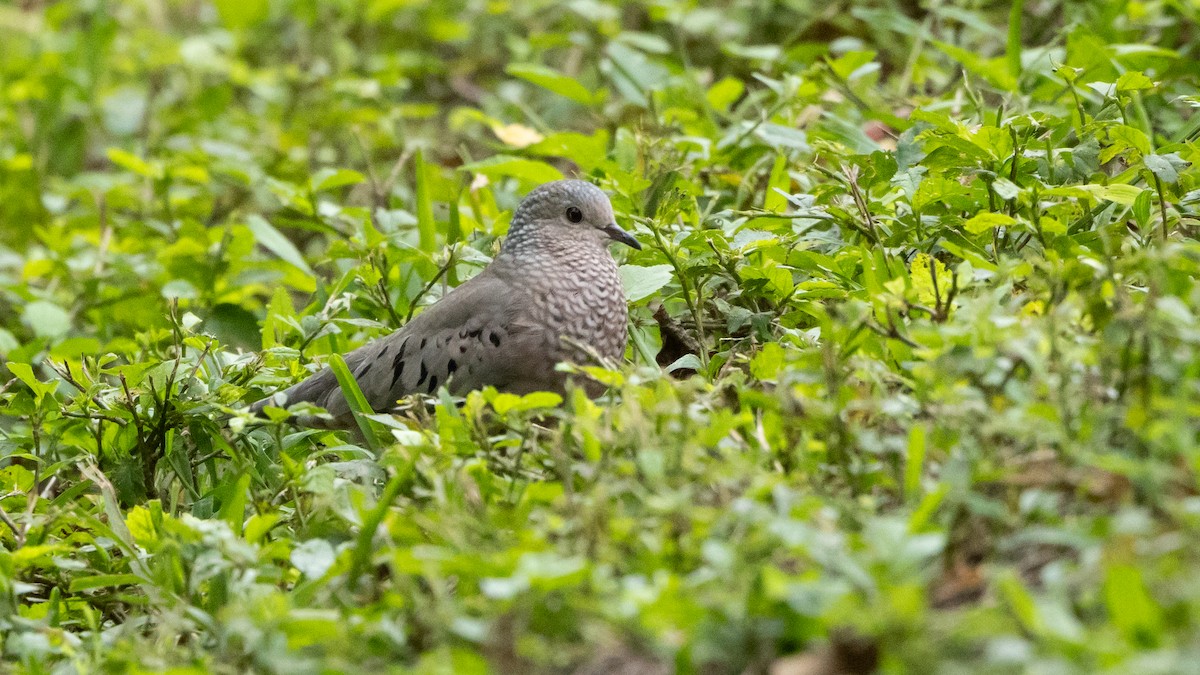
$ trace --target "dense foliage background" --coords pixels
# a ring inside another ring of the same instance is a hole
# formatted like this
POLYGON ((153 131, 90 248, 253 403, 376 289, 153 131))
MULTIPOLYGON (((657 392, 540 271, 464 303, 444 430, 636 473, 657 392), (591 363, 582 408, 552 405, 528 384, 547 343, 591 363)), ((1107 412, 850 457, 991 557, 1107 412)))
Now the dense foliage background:
POLYGON ((219 672, 610 673, 1194 672, 1200 662, 1200 291, 1197 3, 1177 0, 883 1, 317 0, 25 0, 0 5, 0 614, 6 672, 219 672), (629 365, 593 374, 612 384, 609 398, 472 394, 462 406, 444 396, 371 421, 376 433, 356 437, 251 420, 241 404, 300 377, 332 355, 386 333, 488 262, 521 194, 563 174, 598 182, 646 249, 617 251, 632 307, 629 365))

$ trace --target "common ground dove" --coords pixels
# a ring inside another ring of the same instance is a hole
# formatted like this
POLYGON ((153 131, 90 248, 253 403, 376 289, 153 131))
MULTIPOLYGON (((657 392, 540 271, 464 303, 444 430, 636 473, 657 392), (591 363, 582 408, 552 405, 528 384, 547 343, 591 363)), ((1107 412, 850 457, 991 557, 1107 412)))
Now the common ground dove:
MULTIPOLYGON (((560 180, 537 187, 521 202, 513 216, 509 233, 495 259, 478 275, 449 292, 395 332, 352 351, 344 358, 370 405, 376 411, 388 411, 406 394, 435 392, 443 385, 456 395, 489 385, 518 395, 539 390, 564 391, 567 375, 554 367, 561 361, 585 363, 591 360, 588 350, 613 361, 623 357, 627 336, 627 306, 615 263, 606 246, 611 239, 640 250, 639 242, 616 224, 609 198, 595 186, 581 180, 560 180)), ((281 406, 306 401, 326 409, 334 419, 333 426, 353 425, 349 407, 331 369, 326 368, 305 380, 254 404, 251 411, 260 412, 265 405, 281 406)))

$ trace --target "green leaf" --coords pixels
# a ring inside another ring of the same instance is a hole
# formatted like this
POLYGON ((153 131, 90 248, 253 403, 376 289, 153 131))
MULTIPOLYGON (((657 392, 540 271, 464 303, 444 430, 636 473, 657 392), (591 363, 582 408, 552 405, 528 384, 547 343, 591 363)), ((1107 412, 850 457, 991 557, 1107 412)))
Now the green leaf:
POLYGON ((115 588, 140 584, 141 580, 137 575, 129 574, 105 574, 73 578, 69 586, 70 592, 75 593, 103 588, 115 588))
POLYGON ((1022 70, 1022 18, 1024 6, 1024 0, 1013 0, 1010 7, 1006 51, 1006 59, 1009 73, 1015 78, 1019 78, 1022 70))
POLYGON ((269 6, 268 0, 214 0, 219 15, 223 24, 230 29, 238 29, 251 27, 261 22, 268 16, 269 6))
POLYGON ((534 392, 522 396, 518 396, 510 393, 498 393, 491 402, 493 408, 499 415, 505 415, 511 412, 523 412, 531 410, 555 408, 562 404, 563 400, 561 395, 551 392, 534 392))
POLYGON ((1151 79, 1141 72, 1137 71, 1128 71, 1118 77, 1115 84, 1117 92, 1139 91, 1153 88, 1155 85, 1151 79))
POLYGON ((218 516, 228 524, 233 532, 240 536, 243 530, 243 526, 246 516, 247 496, 249 492, 251 476, 248 472, 238 476, 237 480, 226 485, 226 489, 218 516))
POLYGON ((922 478, 927 445, 926 434, 926 427, 922 424, 913 424, 909 431, 907 452, 904 477, 904 493, 910 500, 919 494, 922 478))
POLYGON ((119 148, 111 147, 106 150, 107 157, 115 164, 120 167, 139 175, 153 179, 161 179, 163 172, 161 167, 154 166, 133 154, 119 148))
POLYGON ((1144 156, 1144 164, 1158 179, 1165 183, 1174 185, 1179 180, 1179 171, 1189 166, 1190 164, 1174 153, 1164 155, 1151 154, 1144 156))
POLYGON ((293 566, 310 579, 316 579, 324 576, 336 561, 336 554, 331 544, 323 539, 315 538, 303 542, 292 551, 290 559, 293 566))
POLYGON ((595 99, 591 90, 581 84, 577 80, 539 64, 527 63, 525 64, 509 64, 505 70, 508 74, 525 80, 561 96, 585 105, 591 105, 595 99))
POLYGON ((256 214, 251 214, 246 218, 247 226, 254 235, 257 242, 283 260, 310 276, 314 276, 314 273, 300 252, 290 240, 280 232, 264 218, 256 214))
POLYGON ((1143 190, 1135 200, 1132 206, 1132 212, 1139 228, 1144 229, 1149 225, 1151 215, 1152 201, 1152 194, 1150 190, 1143 190))
POLYGON ((728 76, 710 86, 706 94, 706 101, 716 112, 725 113, 742 96, 745 90, 745 86, 741 80, 728 76))
POLYGON ((83 355, 90 355, 99 353, 102 348, 98 339, 90 337, 75 337, 66 339, 54 345, 50 350, 49 355, 55 359, 77 358, 83 355))
POLYGON ((338 169, 326 168, 318 171, 310 178, 310 189, 314 192, 326 191, 360 183, 365 180, 365 176, 359 172, 347 169, 338 169))
POLYGON ((1059 187, 1046 189, 1042 194, 1048 196, 1060 196, 1087 199, 1096 199, 1114 202, 1127 206, 1132 206, 1144 189, 1136 186, 1125 184, 1104 185, 1086 184, 1080 185, 1059 187))
POLYGON ((1158 606, 1146 589, 1140 570, 1132 565, 1122 563, 1112 565, 1108 568, 1103 585, 1105 602, 1112 622, 1120 628, 1130 640, 1143 644, 1156 644, 1162 628, 1162 617, 1158 606))
POLYGON ((437 244, 436 235, 436 225, 433 212, 429 172, 433 169, 425 162, 423 150, 418 150, 415 157, 416 187, 416 206, 418 223, 419 243, 419 248, 427 253, 433 253, 436 249, 437 244))
POLYGON ((51 383, 44 383, 37 379, 30 364, 15 362, 10 362, 5 365, 15 377, 27 386, 34 394, 36 402, 40 403, 43 398, 48 394, 53 393, 57 388, 57 382, 51 383))
POLYGON ((1017 575, 1011 572, 1000 574, 997 583, 1000 593, 1010 610, 1017 618, 1025 629, 1035 634, 1040 634, 1042 627, 1041 620, 1034 599, 1017 575))
POLYGON ((971 233, 976 234, 993 230, 999 227, 1008 227, 1016 224, 1016 220, 1009 216, 1004 214, 985 212, 976 215, 964 223, 964 229, 971 233))
POLYGON ((673 277, 673 270, 672 266, 664 264, 646 267, 634 265, 622 265, 619 269, 619 273, 628 302, 636 302, 648 297, 658 291, 669 283, 673 277))
POLYGON ((973 51, 965 49, 949 43, 938 41, 932 41, 935 46, 962 66, 971 74, 982 78, 998 88, 1008 91, 1017 90, 1017 79, 1009 69, 1009 65, 1006 59, 988 59, 973 51))
POLYGON ((788 165, 787 158, 781 154, 776 157, 769 179, 763 206, 764 210, 779 213, 783 212, 787 209, 788 203, 787 194, 791 193, 791 178, 788 172, 788 165))
POLYGON ((750 363, 750 374, 757 379, 767 381, 774 380, 782 370, 785 364, 786 352, 778 342, 767 342, 753 358, 750 363))
POLYGON ((484 175, 490 178, 509 177, 517 178, 531 184, 538 184, 563 179, 563 175, 559 170, 544 162, 507 155, 495 155, 486 159, 462 166, 462 170, 484 175))
POLYGON ((71 319, 69 313, 61 307, 51 302, 43 300, 36 300, 25 305, 22 314, 22 321, 27 325, 40 337, 56 338, 65 335, 71 328, 71 319))
POLYGON ((336 353, 331 355, 328 364, 335 376, 356 422, 368 446, 377 457, 382 449, 366 416, 374 413, 342 356, 336 353))

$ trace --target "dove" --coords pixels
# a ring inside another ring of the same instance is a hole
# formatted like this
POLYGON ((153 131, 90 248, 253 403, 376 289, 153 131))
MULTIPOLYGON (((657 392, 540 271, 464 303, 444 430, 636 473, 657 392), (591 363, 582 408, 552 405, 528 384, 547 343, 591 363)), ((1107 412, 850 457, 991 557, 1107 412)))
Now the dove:
MULTIPOLYGON (((608 195, 592 184, 579 180, 562 180, 543 184, 529 193, 515 210, 507 236, 494 260, 480 273, 443 296, 398 330, 350 352, 344 358, 371 408, 380 413, 394 408, 401 397, 417 393, 432 394, 444 385, 454 396, 487 386, 519 395, 542 390, 564 393, 569 375, 555 368, 561 362, 587 363, 597 355, 616 363, 623 358, 627 337, 627 306, 616 263, 607 246, 612 240, 640 250, 640 242, 617 224, 608 195)), ((267 405, 284 406, 306 401, 325 409, 334 421, 301 420, 309 426, 351 427, 352 413, 332 371, 326 367, 305 380, 253 404, 250 411, 258 413, 267 405)), ((582 383, 591 396, 599 393, 594 384, 582 383)))

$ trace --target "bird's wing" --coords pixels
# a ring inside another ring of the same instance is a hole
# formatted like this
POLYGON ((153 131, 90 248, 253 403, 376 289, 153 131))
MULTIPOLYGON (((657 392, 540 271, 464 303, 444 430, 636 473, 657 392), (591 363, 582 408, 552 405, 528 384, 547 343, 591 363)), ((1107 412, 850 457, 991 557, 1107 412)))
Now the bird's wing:
MULTIPOLYGON (((488 269, 444 296, 396 332, 358 348, 346 356, 346 361, 371 407, 378 412, 391 409, 401 397, 414 393, 433 393, 444 384, 457 394, 489 384, 502 388, 522 378, 538 377, 545 369, 545 363, 531 363, 534 354, 544 350, 545 337, 532 329, 527 317, 529 301, 518 285, 488 269)), ((281 393, 255 404, 254 411, 260 411, 263 405, 307 401, 326 409, 339 423, 350 424, 349 407, 331 370, 326 368, 281 393)))

